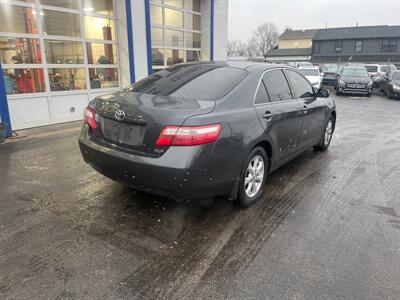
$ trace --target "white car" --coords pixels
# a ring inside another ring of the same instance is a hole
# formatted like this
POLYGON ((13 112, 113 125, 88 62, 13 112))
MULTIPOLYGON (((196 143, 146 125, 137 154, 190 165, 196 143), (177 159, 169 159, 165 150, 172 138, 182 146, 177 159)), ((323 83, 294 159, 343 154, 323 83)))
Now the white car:
POLYGON ((301 67, 297 69, 310 81, 310 82, 315 88, 320 89, 322 84, 322 78, 320 74, 319 69, 318 67, 310 67, 306 66, 308 67, 301 67))

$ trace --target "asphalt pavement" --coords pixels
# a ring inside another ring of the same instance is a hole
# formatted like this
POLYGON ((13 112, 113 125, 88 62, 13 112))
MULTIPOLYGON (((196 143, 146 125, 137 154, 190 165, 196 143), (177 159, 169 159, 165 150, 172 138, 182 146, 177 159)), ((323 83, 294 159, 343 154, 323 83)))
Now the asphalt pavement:
POLYGON ((249 209, 241 209, 225 199, 180 203, 134 191, 99 174, 83 162, 77 144, 80 122, 38 128, 20 132, 20 137, 0 145, 0 299, 279 299, 400 299, 400 101, 374 96, 370 98, 336 97, 338 123, 328 152, 315 152, 311 149, 269 176, 264 199, 249 209))

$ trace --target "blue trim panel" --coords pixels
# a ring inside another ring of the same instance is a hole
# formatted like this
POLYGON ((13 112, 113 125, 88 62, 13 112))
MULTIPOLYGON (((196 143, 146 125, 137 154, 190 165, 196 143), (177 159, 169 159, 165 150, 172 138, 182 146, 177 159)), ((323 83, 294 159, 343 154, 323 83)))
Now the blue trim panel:
POLYGON ((131 4, 131 0, 125 0, 126 13, 127 27, 128 48, 129 59, 130 79, 131 84, 135 83, 135 69, 134 54, 133 33, 132 13, 131 4))
POLYGON ((211 10, 210 14, 211 16, 210 25, 210 60, 213 61, 214 59, 214 0, 211 0, 211 10))
POLYGON ((152 53, 151 36, 151 32, 150 13, 150 7, 149 0, 145 0, 145 6, 146 34, 147 54, 147 59, 148 75, 152 74, 152 53))
POLYGON ((12 127, 9 112, 8 104, 6 95, 5 84, 2 67, 0 62, 0 110, 1 122, 6 123, 7 123, 7 137, 12 136, 12 127))

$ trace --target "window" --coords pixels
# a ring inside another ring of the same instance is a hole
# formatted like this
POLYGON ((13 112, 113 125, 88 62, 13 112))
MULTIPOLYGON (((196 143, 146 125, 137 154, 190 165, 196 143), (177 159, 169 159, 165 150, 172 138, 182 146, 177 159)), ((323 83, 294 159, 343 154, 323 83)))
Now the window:
POLYGON ((43 25, 43 33, 46 35, 69 36, 72 37, 80 37, 81 33, 80 32, 80 19, 78 14, 74 14, 70 13, 62 12, 48 10, 44 10, 41 12, 43 19, 42 23, 43 25))
POLYGON ((54 6, 59 7, 73 9, 79 9, 79 0, 40 0, 40 3, 44 5, 54 6))
POLYGON ((269 102, 269 97, 264 83, 262 79, 261 80, 258 87, 257 93, 255 99, 255 104, 260 104, 269 102))
POLYGON ((282 71, 283 70, 273 70, 265 73, 263 77, 264 82, 268 92, 270 99, 272 102, 288 100, 293 99, 286 79, 282 71))
POLYGON ((167 65, 171 65, 184 62, 184 52, 183 50, 171 49, 167 49, 166 52, 166 60, 167 65))
POLYGON ((189 62, 196 62, 201 61, 201 51, 196 51, 188 50, 190 51, 186 51, 186 61, 189 62))
POLYGON ((385 66, 381 66, 381 72, 387 73, 388 72, 391 70, 391 67, 387 65, 383 65, 385 66))
POLYGON ((177 7, 182 8, 182 0, 164 0, 164 4, 169 6, 173 6, 177 7))
POLYGON ((82 43, 78 42, 67 41, 53 40, 45 40, 45 46, 47 63, 54 64, 83 64, 84 61, 83 56, 83 52, 82 43))
POLYGON ((95 43, 87 42, 86 45, 88 59, 88 63, 91 64, 116 64, 117 62, 117 54, 116 45, 111 44, 107 43, 95 43))
POLYGON ((335 40, 335 52, 341 52, 342 50, 342 42, 341 40, 337 40, 336 42, 335 40))
POLYGON ((364 67, 366 68, 368 72, 377 72, 378 70, 378 66, 376 65, 365 65, 364 67))
POLYGON ((358 52, 362 52, 362 50, 363 42, 361 41, 356 41, 355 48, 355 52, 360 53, 358 52))
POLYGON ((83 11, 88 12, 92 12, 98 14, 108 15, 110 16, 114 15, 113 2, 113 0, 83 0, 83 11))
MULTIPOLYGON (((114 10, 115 0, 50 0, 4 1, 0 0, 0 61, 3 67, 7 87, 7 94, 51 93, 55 92, 77 90, 86 90, 90 88, 119 88, 118 52, 115 27, 116 21, 114 10), (26 5, 21 2, 31 3, 26 5)), ((163 35, 159 42, 161 49, 161 62, 163 67, 165 63, 163 35)))
POLYGON ((171 27, 182 28, 183 28, 183 13, 179 11, 171 9, 167 9, 167 8, 164 10, 165 14, 165 26, 171 27))
POLYGON ((165 42, 167 47, 179 48, 183 48, 184 47, 183 40, 184 40, 183 33, 182 31, 169 30, 165 30, 165 42))
MULTIPOLYGON (((200 100, 215 100, 221 98, 231 90, 247 75, 247 71, 236 68, 223 67, 215 65, 185 65, 173 66, 160 71, 136 83, 130 87, 131 91, 163 96, 169 96, 173 98, 200 100)), ((173 101, 173 99, 167 99, 164 101, 173 101)))
POLYGON ((152 61, 153 65, 158 66, 163 66, 164 64, 164 53, 163 49, 157 49, 153 48, 152 51, 152 61))
POLYGON ((118 69, 116 68, 89 68, 89 72, 90 84, 91 89, 108 88, 117 87, 119 86, 118 75, 118 69))
POLYGON ((201 34, 197 33, 187 32, 185 33, 186 47, 189 48, 201 48, 201 34))
POLYGON ((0 32, 28 33, 35 34, 38 32, 37 19, 37 14, 35 10, 31 8, 20 7, 8 4, 0 1, 0 32))
POLYGON ((201 10, 201 0, 185 0, 184 3, 185 7, 183 7, 187 10, 195 11, 196 12, 200 12, 201 10))
POLYGON ((345 69, 342 73, 342 76, 355 77, 368 77, 368 74, 366 69, 365 68, 353 69, 347 68, 349 69, 345 69))
POLYGON ((151 5, 150 15, 151 19, 151 24, 153 25, 157 25, 162 26, 163 24, 162 7, 153 5, 151 5))
POLYGON ((185 28, 188 29, 200 31, 201 29, 201 16, 196 14, 185 13, 184 17, 185 19, 185 28))
POLYGON ((84 22, 85 34, 86 38, 92 39, 107 40, 115 40, 115 28, 114 21, 113 19, 101 18, 89 16, 84 16, 84 22))
POLYGON ((51 91, 64 91, 73 90, 86 89, 86 83, 85 70, 82 68, 78 69, 72 68, 49 68, 48 71, 50 86, 51 91))
POLYGON ((313 97, 314 93, 313 89, 307 80, 303 77, 297 73, 291 70, 286 70, 286 73, 291 84, 294 96, 296 99, 313 97))
POLYGON ((39 93, 45 91, 45 79, 43 69, 29 68, 17 69, 4 69, 4 80, 5 84, 6 94, 20 94, 39 93))
POLYGON ((202 18, 201 11, 201 0, 151 0, 150 12, 151 30, 153 70, 161 69, 173 64, 185 62, 192 62, 199 61, 203 58, 202 51, 202 41, 201 22, 202 18))
POLYGON ((382 42, 382 52, 396 52, 397 50, 397 39, 384 39, 382 42))
POLYGON ((6 37, 0 37, 0 62, 3 64, 34 64, 42 62, 40 48, 40 44, 39 39, 22 38, 6 37))
POLYGON ((314 42, 314 52, 315 54, 319 54, 320 52, 321 45, 320 42, 314 42))

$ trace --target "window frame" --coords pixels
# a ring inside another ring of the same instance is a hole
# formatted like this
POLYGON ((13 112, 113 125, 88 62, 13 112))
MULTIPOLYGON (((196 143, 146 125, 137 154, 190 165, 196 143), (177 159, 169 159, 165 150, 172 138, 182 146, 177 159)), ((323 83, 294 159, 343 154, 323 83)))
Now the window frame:
POLYGON ((381 51, 383 53, 392 53, 397 52, 398 46, 398 39, 396 38, 384 38, 383 40, 382 38, 381 51), (387 48, 389 49, 385 49, 385 47, 387 48), (392 48, 393 46, 393 50, 392 48), (392 43, 393 42, 395 43, 392 43))
POLYGON ((200 12, 195 11, 186 9, 184 1, 182 1, 182 7, 178 7, 164 4, 164 2, 159 2, 150 0, 150 6, 161 7, 162 11, 162 25, 152 24, 150 15, 150 28, 157 28, 162 30, 163 34, 163 45, 151 45, 152 50, 157 49, 163 50, 163 57, 164 65, 152 65, 152 70, 156 71, 164 69, 169 67, 167 54, 169 50, 176 50, 183 51, 183 62, 187 62, 187 51, 200 51, 201 59, 202 61, 204 52, 202 43, 203 41, 203 1, 200 1, 200 12), (169 9, 177 11, 182 13, 182 20, 183 24, 182 28, 179 28, 165 25, 165 9, 169 9), (183 47, 167 46, 166 40, 166 30, 179 31, 183 33, 183 47), (185 27, 185 14, 199 15, 201 21, 200 30, 190 29, 185 27), (187 33, 196 33, 200 34, 201 47, 199 48, 186 47, 187 33))
POLYGON ((340 40, 335 40, 335 49, 334 47, 335 53, 341 53, 342 51, 342 40, 338 39, 340 40))
POLYGON ((363 40, 356 40, 355 45, 355 53, 361 53, 363 49, 363 40), (360 45, 357 44, 360 43, 360 45))
POLYGON ((24 38, 39 39, 40 47, 42 58, 42 63, 30 64, 2 64, 2 69, 44 69, 45 92, 22 94, 10 94, 6 96, 10 99, 14 99, 23 97, 52 96, 88 93, 90 98, 91 93, 105 93, 120 90, 121 86, 120 49, 118 46, 119 36, 118 22, 116 14, 116 0, 113 0, 113 15, 107 15, 83 10, 83 1, 79 1, 79 9, 64 8, 57 6, 45 5, 41 4, 39 0, 32 0, 32 2, 21 2, 14 0, 9 0, 2 5, 9 5, 26 8, 31 8, 35 13, 37 17, 36 21, 38 29, 38 33, 0 32, 0 37, 24 38), (43 16, 39 13, 44 10, 49 10, 64 13, 70 13, 79 15, 80 32, 80 36, 76 37, 52 35, 45 35, 43 32, 43 16), (83 49, 83 62, 79 64, 52 64, 47 62, 45 40, 53 40, 80 43, 83 49), (48 69, 70 69, 78 69, 83 68, 85 71, 86 89, 58 91, 51 91, 48 69), (84 17, 89 16, 105 19, 110 19, 114 21, 114 40, 92 39, 85 36, 85 28, 84 17), (116 62, 113 64, 98 64, 97 62, 93 64, 88 64, 88 55, 86 47, 87 42, 99 44, 110 44, 115 45, 116 51, 116 62), (90 89, 90 80, 89 69, 94 69, 103 68, 107 68, 117 69, 118 73, 118 87, 90 89))
POLYGON ((255 106, 267 105, 277 103, 282 103, 290 101, 297 101, 300 99, 295 99, 294 96, 291 85, 284 70, 288 69, 290 68, 275 67, 277 68, 272 68, 264 71, 261 75, 258 82, 257 87, 255 91, 252 104, 255 106), (288 85, 289 89, 292 99, 283 100, 279 101, 271 101, 271 98, 268 90, 266 86, 265 87, 266 90, 269 98, 269 102, 263 103, 257 103, 255 102, 259 87, 262 80, 265 74, 272 71, 276 71, 274 70, 279 70, 282 72, 285 79, 288 85))

